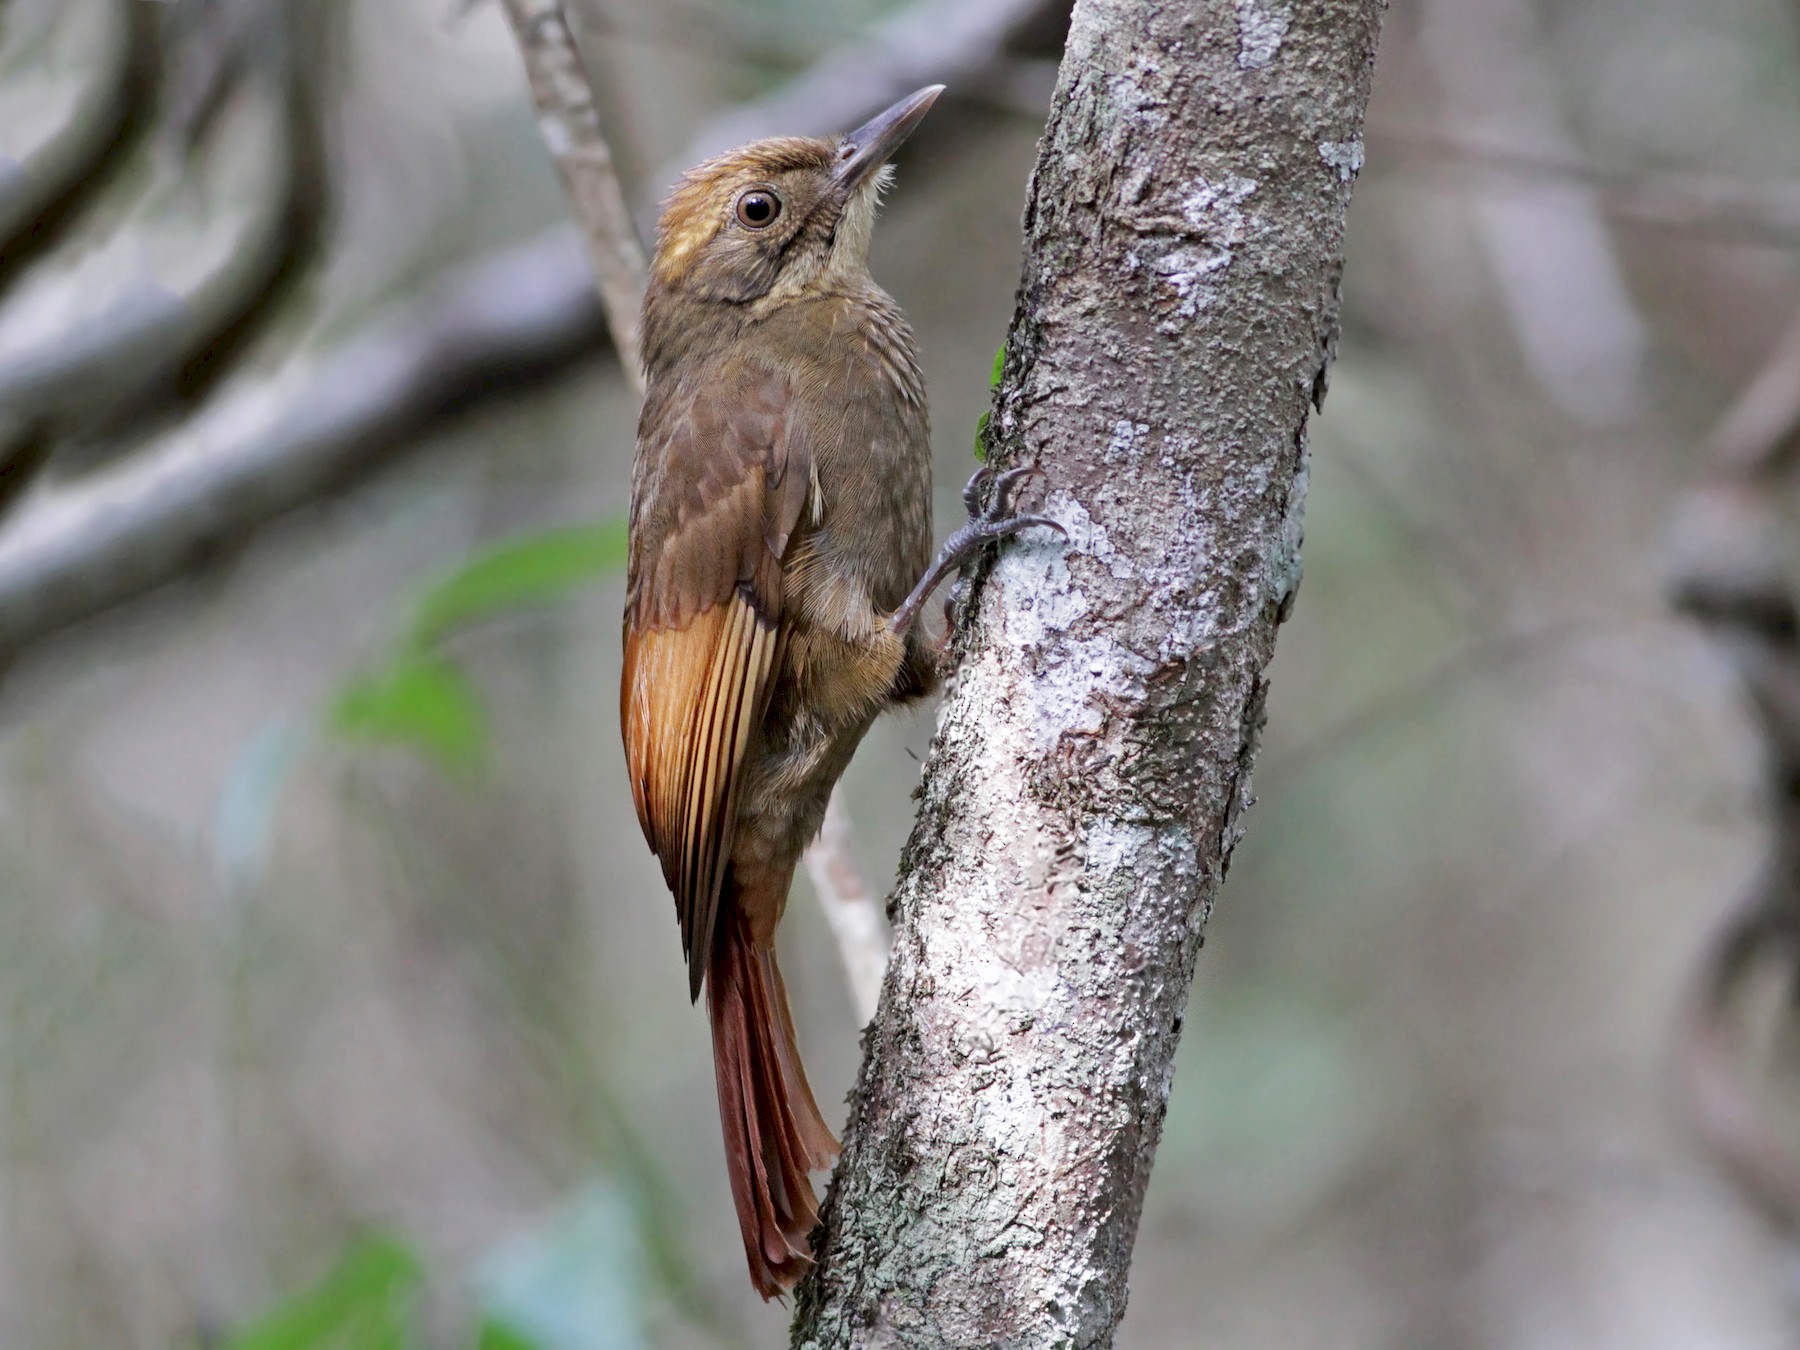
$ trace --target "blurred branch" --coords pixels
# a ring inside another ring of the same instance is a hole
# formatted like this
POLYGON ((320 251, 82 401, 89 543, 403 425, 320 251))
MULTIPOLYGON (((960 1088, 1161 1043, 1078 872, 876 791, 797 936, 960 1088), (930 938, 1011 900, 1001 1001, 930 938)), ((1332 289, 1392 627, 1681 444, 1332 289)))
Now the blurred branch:
POLYGON ((1403 168, 1407 159, 1532 182, 1548 180, 1586 186, 1598 191, 1600 208, 1614 218, 1633 224, 1725 241, 1762 244, 1787 249, 1800 248, 1800 182, 1779 180, 1754 183, 1711 177, 1653 174, 1598 165, 1576 154, 1502 142, 1473 135, 1388 121, 1373 122, 1370 139, 1381 144, 1383 162, 1403 168))
POLYGON ((116 14, 114 42, 100 63, 87 98, 45 146, 8 177, 0 191, 0 291, 4 291, 25 265, 50 247, 110 177, 110 171, 123 160, 149 121, 159 73, 158 7, 139 0, 111 0, 116 14))
POLYGON ((591 81, 564 13, 564 0, 503 0, 503 7, 517 37, 544 137, 568 192, 585 239, 622 366, 640 395, 644 389, 639 347, 640 310, 648 269, 600 122, 591 81))
POLYGON ((1800 450, 1800 314, 1796 314, 1760 372, 1743 390, 1717 426, 1709 441, 1708 458, 1713 464, 1744 476, 1759 476, 1784 471, 1800 450))
MULTIPOLYGON (((1648 335, 1634 304, 1603 219, 1596 190, 1581 181, 1533 179, 1504 195, 1479 194, 1467 203, 1471 219, 1520 353, 1540 386, 1579 424, 1595 429, 1628 421, 1641 409, 1648 335)), ((1557 109, 1541 20, 1530 0, 1490 0, 1474 6, 1457 0, 1426 0, 1420 42, 1450 118, 1545 159, 1574 159, 1574 142, 1557 109)))
MULTIPOLYGON (((1800 950, 1791 856, 1780 871, 1765 866, 1728 909, 1705 949, 1679 1025, 1677 1069, 1686 1114, 1698 1137, 1742 1197, 1774 1230, 1790 1240, 1800 1237, 1800 1159, 1789 1137, 1768 1120, 1742 1070, 1744 1036, 1734 1007, 1742 990, 1764 961, 1779 957, 1791 971, 1800 950)), ((1782 821, 1781 831, 1792 836, 1800 821, 1782 821)))
POLYGON ((805 866, 845 964, 860 1025, 874 1017, 889 959, 889 936, 879 908, 856 864, 850 827, 837 792, 830 797, 820 835, 804 856, 805 866))
POLYGON ((274 402, 238 399, 123 462, 37 496, 0 534, 0 652, 11 656, 37 638, 187 573, 280 514, 360 480, 411 448, 428 430, 491 395, 561 371, 600 341, 605 327, 575 239, 559 234, 507 252, 451 277, 431 295, 330 353, 274 402))
MULTIPOLYGON (((1800 1238, 1800 1153, 1787 1133, 1771 1123, 1746 1070, 1754 1052, 1739 1005, 1755 974, 1777 964, 1791 986, 1800 967, 1800 602, 1787 563, 1788 522, 1781 513, 1787 486, 1777 478, 1792 467, 1800 435, 1800 314, 1764 365, 1721 420, 1709 443, 1711 476, 1688 493, 1676 519, 1670 586, 1673 604, 1705 624, 1740 681, 1762 737, 1770 836, 1764 860, 1752 882, 1726 911, 1695 965, 1677 1027, 1677 1088, 1696 1137, 1747 1202, 1786 1238, 1800 1238)), ((1795 1016, 1791 999, 1781 1015, 1795 1016)))
POLYGON ((917 0, 872 27, 865 36, 826 53, 803 76, 763 97, 716 116, 702 125, 661 175, 665 187, 690 165, 779 129, 791 134, 815 134, 850 128, 905 94, 928 83, 945 83, 956 96, 958 84, 978 85, 994 67, 1009 67, 1015 59, 1008 53, 1009 45, 1050 16, 1066 16, 1068 0, 917 0))
POLYGON ((0 461, 17 463, 19 446, 43 436, 117 435, 128 427, 139 435, 147 419, 198 399, 226 372, 229 361, 271 316, 322 245, 329 191, 320 102, 322 28, 337 5, 285 0, 254 35, 262 71, 279 103, 278 147, 269 158, 278 167, 273 196, 219 266, 183 295, 148 280, 131 289, 103 314, 80 322, 43 345, 0 366, 0 461))
POLYGON ((233 278, 201 297, 208 307, 198 309, 203 333, 183 355, 175 380, 176 397, 189 404, 213 386, 230 361, 271 317, 322 249, 333 196, 324 128, 326 87, 332 68, 333 25, 345 18, 346 0, 239 0, 264 20, 248 26, 253 62, 259 55, 281 109, 282 129, 279 153, 286 156, 276 209, 254 241, 256 257, 233 278))

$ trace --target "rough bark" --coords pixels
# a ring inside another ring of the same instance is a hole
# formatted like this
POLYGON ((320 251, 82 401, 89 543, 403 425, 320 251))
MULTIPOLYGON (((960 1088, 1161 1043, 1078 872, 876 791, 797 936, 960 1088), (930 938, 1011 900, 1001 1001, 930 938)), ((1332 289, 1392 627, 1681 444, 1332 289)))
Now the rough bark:
POLYGON ((1383 0, 1079 0, 1026 211, 1026 267, 989 435, 998 462, 1040 466, 1044 509, 1068 527, 1069 543, 1034 536, 1008 545, 965 607, 959 674, 943 708, 892 910, 895 943, 811 1277, 800 1293, 796 1346, 1107 1346, 1125 1306, 1127 1270, 1204 923, 1241 829, 1274 637, 1298 584, 1308 408, 1321 397, 1334 339, 1346 209, 1356 171, 1383 0))

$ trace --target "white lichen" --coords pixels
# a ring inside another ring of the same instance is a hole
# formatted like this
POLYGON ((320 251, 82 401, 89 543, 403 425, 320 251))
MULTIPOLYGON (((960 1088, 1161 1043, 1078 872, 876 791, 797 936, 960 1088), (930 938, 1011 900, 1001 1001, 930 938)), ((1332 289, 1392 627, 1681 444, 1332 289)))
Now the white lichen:
POLYGON ((1150 430, 1149 424, 1120 419, 1115 424, 1113 433, 1104 453, 1108 464, 1127 463, 1138 455, 1138 438, 1150 430))
POLYGON ((1181 215, 1193 227, 1196 234, 1228 249, 1241 242, 1246 234, 1246 217, 1240 206, 1258 189, 1257 181, 1238 175, 1230 175, 1218 184, 1204 178, 1195 180, 1194 186, 1181 203, 1181 215))
POLYGON ((1241 207, 1258 189, 1257 181, 1233 174, 1219 182, 1198 178, 1180 204, 1180 215, 1190 242, 1178 243, 1155 261, 1152 269, 1174 288, 1179 298, 1178 313, 1186 317, 1196 317, 1216 299, 1208 278, 1230 266, 1249 233, 1248 215, 1241 207))
POLYGON ((1264 6, 1256 0, 1237 0, 1236 7, 1239 32, 1238 66, 1243 69, 1258 69, 1270 63, 1277 54, 1290 26, 1291 16, 1285 5, 1264 6))
MULTIPOLYGON (((1107 531, 1073 495, 1059 488, 1047 495, 1043 511, 1064 526, 1066 532, 1065 555, 1076 554, 1094 560, 1107 569, 1116 580, 1127 580, 1138 576, 1138 570, 1129 557, 1116 547, 1107 531)), ((1114 438, 1107 451, 1109 461, 1117 450, 1122 456, 1132 454, 1136 438, 1149 431, 1147 423, 1116 422, 1114 438)))
POLYGON ((1211 305, 1214 298, 1210 288, 1204 284, 1205 278, 1229 265, 1231 259, 1230 254, 1222 250, 1206 250, 1191 248, 1178 248, 1165 255, 1156 265, 1156 270, 1175 290, 1180 299, 1179 312, 1186 317, 1196 317, 1211 305))
POLYGON ((1005 639, 1010 646, 1032 653, 1068 630, 1089 611, 1089 601, 1070 575, 1064 546, 1058 541, 1045 545, 1018 546, 1006 552, 996 570, 1000 580, 1018 601, 1007 613, 1005 639))
POLYGON ((1361 138, 1345 141, 1323 141, 1318 146, 1320 157, 1325 163, 1338 171, 1341 181, 1348 183, 1360 172, 1364 162, 1364 147, 1361 138))

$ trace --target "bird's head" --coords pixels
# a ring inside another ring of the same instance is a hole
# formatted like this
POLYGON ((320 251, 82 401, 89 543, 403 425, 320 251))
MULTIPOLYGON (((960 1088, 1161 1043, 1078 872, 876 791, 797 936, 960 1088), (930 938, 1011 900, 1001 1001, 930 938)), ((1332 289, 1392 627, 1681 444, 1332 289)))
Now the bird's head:
POLYGON ((651 304, 660 297, 737 305, 798 296, 865 277, 867 253, 879 196, 891 173, 887 160, 924 117, 944 87, 932 85, 905 98, 854 131, 837 138, 778 138, 755 142, 689 169, 667 200, 661 217, 651 283, 651 304))

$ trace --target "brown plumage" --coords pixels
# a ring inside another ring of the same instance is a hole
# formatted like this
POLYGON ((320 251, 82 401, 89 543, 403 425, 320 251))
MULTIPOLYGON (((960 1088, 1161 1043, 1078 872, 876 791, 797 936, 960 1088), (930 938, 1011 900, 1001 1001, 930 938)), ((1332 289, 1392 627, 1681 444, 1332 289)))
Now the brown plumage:
POLYGON ((647 387, 634 468, 621 716, 636 811, 675 900, 693 998, 707 988, 727 1168, 753 1284, 767 1298, 791 1288, 808 1264, 817 1204, 808 1172, 831 1165, 838 1147, 816 1104, 802 1068, 773 945, 797 859, 819 829, 830 792, 876 714, 933 686, 936 656, 913 621, 933 584, 982 542, 1039 520, 1009 515, 1011 475, 1001 483, 995 512, 964 527, 930 567, 930 454, 924 385, 906 319, 867 273, 866 254, 887 158, 935 100, 938 88, 923 90, 844 138, 761 141, 691 169, 665 206, 643 319, 647 387))

